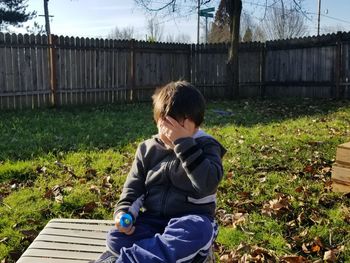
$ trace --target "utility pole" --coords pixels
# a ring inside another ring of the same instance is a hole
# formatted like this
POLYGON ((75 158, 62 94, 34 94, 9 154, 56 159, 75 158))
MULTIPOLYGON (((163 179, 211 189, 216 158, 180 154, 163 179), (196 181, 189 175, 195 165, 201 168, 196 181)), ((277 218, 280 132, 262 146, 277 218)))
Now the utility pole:
POLYGON ((197 10, 198 12, 197 17, 198 15, 197 20, 197 44, 199 44, 199 38, 200 22, 200 0, 198 0, 197 10))
POLYGON ((44 0, 44 8, 45 20, 45 24, 46 32, 49 39, 51 35, 50 28, 49 16, 48 3, 49 0, 44 0))
POLYGON ((318 0, 318 19, 317 32, 317 36, 321 35, 320 34, 320 19, 321 5, 321 0, 318 0))

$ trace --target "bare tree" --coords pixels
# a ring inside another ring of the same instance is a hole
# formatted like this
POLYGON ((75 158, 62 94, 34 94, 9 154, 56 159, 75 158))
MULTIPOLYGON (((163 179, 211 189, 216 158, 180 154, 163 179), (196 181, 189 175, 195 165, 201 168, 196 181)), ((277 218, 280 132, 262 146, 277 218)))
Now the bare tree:
MULTIPOLYGON (((266 40, 265 34, 262 30, 260 26, 254 21, 249 13, 243 12, 240 19, 240 35, 239 40, 245 42, 258 41, 262 42, 266 40)), ((217 17, 222 15, 218 9, 216 16, 209 33, 209 42, 214 43, 229 42, 230 38, 230 31, 228 21, 225 21, 223 25, 219 22, 223 20, 217 17)))
POLYGON ((225 1, 221 1, 216 12, 214 20, 211 26, 211 29, 209 33, 208 40, 209 43, 216 43, 229 42, 230 40, 230 21, 228 13, 226 11, 226 5, 225 1))
POLYGON ((266 35, 264 31, 260 25, 256 25, 254 29, 253 30, 253 37, 252 41, 263 42, 267 41, 266 40, 266 35))
POLYGON ((135 38, 134 33, 134 28, 132 27, 128 27, 121 29, 120 29, 117 27, 115 27, 107 36, 107 38, 112 39, 125 40, 129 40, 135 38))
POLYGON ((159 24, 158 19, 154 16, 147 20, 147 32, 146 41, 155 42, 159 42, 162 40, 163 36, 163 27, 159 24))
POLYGON ((280 5, 275 7, 268 10, 268 14, 263 22, 263 29, 268 40, 283 39, 292 38, 305 36, 308 32, 308 28, 306 23, 306 19, 293 5, 288 9, 281 3, 280 5))
MULTIPOLYGON (((252 17, 249 13, 245 12, 242 12, 240 22, 241 20, 240 33, 240 39, 243 40, 248 31, 248 34, 251 34, 251 42, 253 39, 253 32, 255 27, 257 26, 252 17)), ((243 42, 247 42, 249 41, 245 41, 243 42)))
POLYGON ((208 42, 211 43, 228 43, 230 38, 230 34, 229 25, 225 25, 221 27, 214 23, 212 23, 211 30, 209 31, 208 38, 208 42))
POLYGON ((242 38, 242 42, 252 42, 253 40, 253 32, 251 28, 249 27, 248 26, 242 38))

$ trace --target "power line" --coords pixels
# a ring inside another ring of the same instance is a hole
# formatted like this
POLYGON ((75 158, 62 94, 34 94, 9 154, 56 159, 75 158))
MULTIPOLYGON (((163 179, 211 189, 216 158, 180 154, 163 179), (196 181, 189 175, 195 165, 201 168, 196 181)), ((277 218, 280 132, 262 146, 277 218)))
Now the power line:
MULTIPOLYGON (((334 20, 345 23, 350 24, 350 21, 349 21, 342 19, 326 15, 322 14, 320 14, 320 16, 328 18, 334 20)), ((313 15, 317 15, 317 13, 311 12, 307 12, 307 14, 313 15)))
POLYGON ((322 14, 320 15, 326 17, 327 17, 327 18, 342 22, 350 24, 350 21, 345 20, 338 18, 326 15, 322 14))
MULTIPOLYGON (((269 5, 259 4, 254 2, 246 1, 241 1, 244 3, 256 6, 268 8, 280 10, 282 10, 282 8, 276 7, 272 5, 274 4, 269 5)), ((327 18, 335 20, 341 22, 350 24, 350 21, 345 20, 340 18, 335 17, 322 14, 319 14, 323 17, 327 17, 327 18)), ((317 15, 317 13, 311 12, 305 12, 306 14, 317 15)))

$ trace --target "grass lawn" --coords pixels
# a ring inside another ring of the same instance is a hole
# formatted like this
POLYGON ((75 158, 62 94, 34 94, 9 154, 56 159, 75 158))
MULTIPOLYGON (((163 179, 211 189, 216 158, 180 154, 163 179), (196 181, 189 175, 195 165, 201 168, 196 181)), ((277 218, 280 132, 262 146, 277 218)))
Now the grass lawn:
MULTIPOLYGON (((237 262, 246 258, 250 262, 321 262, 324 258, 332 262, 350 262, 350 197, 331 192, 331 169, 338 144, 350 141, 350 102, 327 100, 240 100, 209 103, 204 128, 221 142, 229 150, 224 158, 225 177, 219 188, 217 219, 220 224, 220 233, 217 242, 217 256, 221 262, 237 262)), ((113 206, 121 191, 123 183, 128 172, 138 143, 156 133, 156 128, 152 120, 151 104, 138 104, 23 111, 0 112, 0 262, 15 262, 49 220, 56 217, 107 219, 112 218, 113 206)))

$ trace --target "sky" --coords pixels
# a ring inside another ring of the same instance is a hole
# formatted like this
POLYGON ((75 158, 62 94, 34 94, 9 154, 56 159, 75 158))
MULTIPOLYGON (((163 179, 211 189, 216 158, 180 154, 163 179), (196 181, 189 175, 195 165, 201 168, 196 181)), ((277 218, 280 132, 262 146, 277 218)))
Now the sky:
MULTIPOLYGON (((49 0, 49 12, 52 16, 50 20, 51 33, 56 35, 105 38, 116 26, 120 29, 127 27, 133 27, 137 39, 145 39, 147 32, 147 28, 146 23, 149 16, 141 7, 136 5, 134 0, 49 0)), ((330 28, 345 31, 350 31, 350 0, 321 0, 321 33, 330 28)), ((163 28, 163 33, 164 39, 168 35, 176 36, 180 34, 184 34, 189 36, 192 42, 196 42, 196 36, 197 18, 195 10, 187 10, 180 14, 175 13, 169 16, 157 16, 159 25, 163 28)), ((317 31, 317 8, 318 0, 305 0, 303 5, 308 15, 308 22, 310 29, 309 35, 315 35, 317 31)), ((264 8, 261 6, 266 0, 243 0, 243 11, 249 14, 258 22, 262 15, 264 8)), ((36 10, 38 15, 44 15, 43 0, 28 0, 28 10, 36 10)), ((191 7, 193 0, 182 0, 185 7, 191 7)), ((205 7, 213 7, 217 8, 219 0, 215 0, 210 4, 205 7)), ((39 16, 35 19, 39 24, 44 25, 44 17, 39 16)), ((167 0, 154 0, 154 2, 159 4, 167 2, 167 0)))

